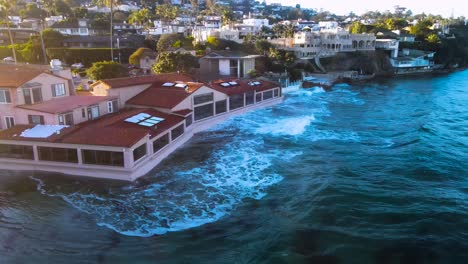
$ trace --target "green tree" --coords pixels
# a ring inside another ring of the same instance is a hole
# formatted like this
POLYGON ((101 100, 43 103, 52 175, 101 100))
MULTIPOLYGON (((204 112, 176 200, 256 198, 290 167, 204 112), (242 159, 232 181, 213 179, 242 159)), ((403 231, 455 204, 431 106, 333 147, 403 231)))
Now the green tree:
POLYGON ((426 37, 426 41, 430 43, 440 43, 440 39, 437 34, 432 33, 430 34, 426 37))
POLYGON ((209 36, 206 41, 206 45, 210 48, 214 50, 220 49, 221 42, 220 39, 214 36, 209 36))
POLYGON ((172 34, 165 34, 160 37, 157 43, 157 48, 158 52, 170 51, 172 48, 174 43, 178 41, 179 40, 181 40, 182 36, 176 33, 172 34))
POLYGON ((73 16, 73 13, 70 6, 64 1, 62 0, 54 0, 52 6, 52 10, 55 15, 73 16))
POLYGON ((156 73, 164 73, 180 71, 183 72, 188 72, 192 69, 198 66, 198 61, 196 57, 190 54, 185 53, 163 52, 158 55, 157 62, 158 63, 154 64, 152 70, 156 73))
POLYGON ((135 11, 132 12, 129 17, 129 22, 134 24, 141 25, 147 25, 151 17, 150 10, 146 8, 145 8, 135 11))
POLYGON ((45 47, 48 48, 62 47, 63 41, 65 38, 61 33, 55 30, 51 29, 45 29, 42 33, 43 38, 45 47))
POLYGON ((432 21, 428 19, 423 19, 425 20, 420 21, 415 25, 410 27, 410 33, 416 36, 419 40, 423 40, 429 35, 431 31, 429 27, 432 25, 432 21))
POLYGON ((390 19, 386 19, 385 22, 386 28, 390 30, 394 30, 401 29, 407 26, 408 24, 406 20, 402 18, 388 18, 390 19))
POLYGON ((222 18, 222 22, 224 25, 228 25, 232 23, 235 19, 235 18, 234 14, 230 8, 223 8, 221 18, 222 18))
POLYGON ((102 61, 100 62, 96 62, 91 65, 93 66, 86 70, 86 72, 89 78, 93 80, 97 80, 115 78, 124 77, 128 76, 128 70, 122 65, 116 62, 112 61, 102 61))
POLYGON ((73 16, 76 18, 83 18, 87 17, 88 13, 88 10, 86 8, 82 7, 76 7, 72 9, 73 16))
POLYGON ((17 57, 16 54, 15 45, 12 36, 10 28, 9 17, 8 19, 9 14, 13 11, 17 4, 17 0, 0 0, 0 9, 3 10, 3 11, 5 15, 5 20, 7 21, 6 26, 7 24, 7 30, 10 40, 11 47, 12 51, 13 58, 16 64, 17 61, 17 57))
POLYGON ((156 8, 155 12, 156 18, 160 19, 162 21, 167 24, 176 18, 179 11, 178 7, 168 4, 164 4, 162 5, 158 5, 156 8))
POLYGON ((141 57, 145 51, 149 51, 153 52, 153 51, 147 48, 140 48, 135 51, 135 52, 130 55, 129 59, 129 63, 136 66, 140 65, 140 61, 141 57))
POLYGON ((33 18, 42 19, 46 17, 47 16, 47 12, 45 10, 38 8, 36 4, 30 3, 28 3, 25 7, 25 9, 21 10, 20 13, 23 18, 33 18))

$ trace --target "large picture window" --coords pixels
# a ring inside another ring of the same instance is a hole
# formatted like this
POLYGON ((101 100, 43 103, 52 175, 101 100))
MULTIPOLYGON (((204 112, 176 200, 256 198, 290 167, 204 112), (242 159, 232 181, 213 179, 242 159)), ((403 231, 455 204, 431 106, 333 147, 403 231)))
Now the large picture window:
POLYGON ((278 97, 279 95, 279 89, 275 89, 274 92, 274 97, 278 97))
POLYGON ((192 124, 193 120, 192 119, 192 115, 190 115, 185 118, 186 126, 187 127, 188 127, 192 124))
POLYGON ((223 101, 217 101, 215 105, 216 110, 216 114, 220 114, 226 112, 227 110, 227 101, 225 100, 221 100, 223 101))
POLYGON ((211 103, 212 104, 207 104, 200 106, 195 107, 194 110, 194 117, 195 121, 203 119, 214 115, 213 108, 213 104, 211 103))
POLYGON ((134 149, 133 154, 134 161, 136 161, 140 159, 146 155, 147 153, 146 143, 134 149))
POLYGON ((58 115, 59 125, 68 125, 70 126, 74 124, 73 113, 71 112, 62 114, 58 115))
POLYGON ((257 93, 256 95, 256 99, 255 99, 257 103, 262 101, 262 93, 257 93))
POLYGON ((40 115, 28 115, 28 118, 29 124, 44 124, 44 116, 40 115))
POLYGON ((270 89, 270 91, 267 91, 263 93, 263 98, 264 100, 271 99, 273 97, 273 93, 270 89))
POLYGON ((33 160, 34 158, 33 148, 32 146, 20 145, 0 144, 0 158, 24 159, 33 160))
POLYGON ((39 160, 49 161, 62 162, 78 163, 77 149, 60 148, 46 147, 39 146, 38 149, 39 156, 39 160))
POLYGON ((35 87, 37 88, 23 88, 23 92, 25 103, 26 104, 34 104, 39 103, 43 101, 42 96, 42 92, 40 87, 35 87))
POLYGON ((64 83, 61 83, 57 84, 52 84, 52 93, 53 97, 58 97, 67 95, 66 94, 65 89, 65 85, 64 83))
POLYGON ((235 94, 237 95, 233 95, 229 98, 230 102, 230 110, 236 109, 244 106, 244 94, 235 94))
POLYGON ((123 167, 124 165, 124 161, 123 152, 104 151, 94 150, 82 150, 83 159, 83 163, 88 164, 99 165, 116 166, 123 167))
POLYGON ((9 90, 5 89, 0 89, 0 103, 11 103, 11 98, 9 90))
POLYGON ((213 93, 205 93, 207 94, 195 95, 193 101, 194 99, 194 105, 196 105, 213 101, 213 93))
POLYGON ((184 125, 182 124, 175 128, 171 131, 171 139, 174 140, 180 136, 184 133, 184 125))
POLYGON ((88 107, 87 111, 88 113, 88 119, 94 119, 98 118, 100 114, 99 111, 99 106, 97 105, 93 106, 88 107))
POLYGON ((114 101, 108 101, 107 103, 107 107, 108 113, 113 113, 118 111, 118 104, 117 100, 112 100, 114 101))
POLYGON ((153 142, 153 152, 155 153, 162 149, 164 147, 169 144, 169 135, 168 133, 157 139, 153 142))
POLYGON ((255 92, 253 91, 249 91, 245 93, 246 97, 246 105, 249 105, 254 103, 254 98, 255 92))

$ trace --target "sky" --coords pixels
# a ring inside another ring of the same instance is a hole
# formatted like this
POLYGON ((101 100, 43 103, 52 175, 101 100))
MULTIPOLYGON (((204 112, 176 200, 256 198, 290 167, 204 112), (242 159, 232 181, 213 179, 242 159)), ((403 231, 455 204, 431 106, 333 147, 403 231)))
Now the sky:
POLYGON ((368 11, 383 11, 387 10, 394 11, 394 6, 397 5, 410 9, 415 15, 423 12, 427 14, 441 15, 445 17, 450 17, 453 11, 454 17, 463 16, 468 17, 468 0, 438 0, 440 1, 430 0, 360 0, 355 1, 345 0, 265 0, 269 3, 280 3, 285 6, 294 6, 299 3, 301 7, 310 8, 324 9, 324 11, 329 11, 338 15, 343 15, 347 14, 351 11, 359 15, 368 11))

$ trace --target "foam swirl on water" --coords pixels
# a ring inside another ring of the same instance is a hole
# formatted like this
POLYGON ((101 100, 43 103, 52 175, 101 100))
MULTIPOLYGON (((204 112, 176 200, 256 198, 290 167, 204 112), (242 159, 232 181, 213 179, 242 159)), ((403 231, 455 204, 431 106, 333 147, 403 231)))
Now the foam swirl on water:
MULTIPOLYGON (((322 117, 328 115, 325 102, 317 104, 318 99, 313 96, 321 96, 323 89, 317 88, 309 90, 290 93, 289 104, 313 104, 305 112, 299 113, 293 108, 281 105, 253 112, 232 119, 198 136, 199 142, 209 141, 210 149, 207 156, 188 163, 183 160, 169 158, 170 166, 158 166, 154 172, 134 183, 124 186, 114 187, 83 183, 63 184, 48 183, 47 179, 32 178, 38 182, 38 190, 45 195, 59 197, 74 207, 95 217, 97 224, 125 235, 145 237, 164 234, 168 232, 188 229, 216 221, 227 215, 245 199, 260 199, 267 194, 267 188, 280 182, 283 178, 274 168, 274 164, 280 164, 289 161, 302 153, 294 149, 280 150, 276 147, 278 140, 285 140, 284 136, 303 136, 313 141, 320 139, 354 140, 355 134, 337 134, 332 131, 321 131, 312 125, 316 120, 316 116, 322 117), (276 137, 275 142, 265 143, 272 136, 276 137), (318 135, 319 139, 308 137, 310 133, 318 135)), ((198 153, 198 147, 189 145, 175 153, 198 153)))

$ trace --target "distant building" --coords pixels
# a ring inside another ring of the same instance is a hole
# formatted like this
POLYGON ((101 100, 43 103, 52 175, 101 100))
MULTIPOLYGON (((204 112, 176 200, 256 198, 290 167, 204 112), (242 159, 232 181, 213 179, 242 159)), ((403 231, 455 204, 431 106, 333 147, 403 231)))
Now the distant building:
POLYGON ((391 63, 394 68, 396 74, 403 74, 417 72, 422 72, 431 71, 434 66, 434 56, 435 52, 428 52, 419 50, 403 49, 398 55, 398 57, 389 59, 391 63))
POLYGON ((251 55, 241 52, 237 51, 225 50, 220 51, 214 51, 208 54, 200 59, 200 70, 201 76, 204 76, 206 78, 214 79, 226 77, 247 78, 250 71, 255 70, 255 59, 262 56, 256 55, 251 55))

